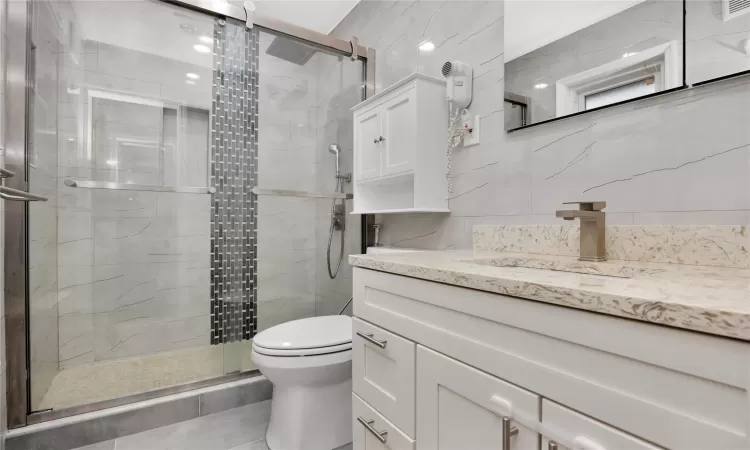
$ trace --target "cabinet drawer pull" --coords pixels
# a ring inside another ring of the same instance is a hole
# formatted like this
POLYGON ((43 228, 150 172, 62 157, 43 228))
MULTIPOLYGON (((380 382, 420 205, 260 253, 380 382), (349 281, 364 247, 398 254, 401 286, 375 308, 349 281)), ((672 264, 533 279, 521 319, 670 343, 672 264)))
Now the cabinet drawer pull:
POLYGON ((356 334, 367 341, 381 348, 381 349, 385 349, 388 341, 384 340, 380 341, 375 339, 374 338, 372 333, 366 334, 363 333, 358 331, 356 334))
POLYGON ((373 426, 374 420, 366 420, 362 417, 358 417, 357 420, 370 432, 377 437, 378 440, 382 443, 386 442, 387 431, 378 432, 373 426))
POLYGON ((511 427, 511 419, 508 417, 502 417, 502 429, 503 435, 502 450, 510 450, 511 446, 511 438, 518 434, 518 428, 514 427, 511 427))

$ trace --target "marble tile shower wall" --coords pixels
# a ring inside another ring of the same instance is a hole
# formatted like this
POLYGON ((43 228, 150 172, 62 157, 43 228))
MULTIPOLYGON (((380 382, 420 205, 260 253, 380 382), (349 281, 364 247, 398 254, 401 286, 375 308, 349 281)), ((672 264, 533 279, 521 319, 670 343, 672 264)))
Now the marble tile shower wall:
MULTIPOLYGON (((316 191, 316 136, 317 132, 316 103, 316 80, 319 55, 315 55, 302 66, 265 53, 275 37, 261 31, 259 65, 260 70, 259 111, 259 187, 316 191)), ((316 254, 319 250, 315 240, 316 200, 296 197, 261 196, 258 203, 258 331, 287 321, 315 315, 316 254)))
POLYGON ((60 43, 61 31, 53 5, 47 1, 31 3, 35 19, 32 25, 31 37, 36 46, 33 54, 35 75, 34 93, 31 118, 31 132, 30 165, 28 179, 33 191, 48 198, 47 202, 29 202, 29 296, 29 322, 31 333, 30 340, 35 343, 30 348, 31 396, 32 405, 37 405, 59 371, 58 354, 58 302, 57 247, 58 238, 56 181, 58 160, 56 129, 58 121, 58 78, 57 62, 60 55, 60 43))
MULTIPOLYGON (((362 63, 319 53, 317 80, 317 143, 316 147, 317 169, 317 192, 331 192, 335 187, 335 157, 327 150, 330 143, 338 143, 341 148, 340 165, 342 174, 351 172, 353 165, 353 120, 350 108, 362 100, 362 63)), ((324 315, 337 314, 352 294, 352 271, 347 255, 360 253, 360 216, 348 215, 353 205, 351 201, 347 201, 344 257, 337 277, 332 280, 328 274, 326 255, 329 236, 331 203, 329 200, 318 200, 317 205, 316 238, 317 243, 316 264, 315 312, 317 316, 324 315)), ((336 231, 332 244, 331 256, 334 266, 338 259, 340 244, 339 235, 336 231)), ((352 184, 344 184, 345 192, 352 192, 352 184)))
POLYGON ((208 115, 209 90, 200 98, 189 98, 169 85, 169 81, 188 72, 200 73, 204 79, 210 79, 210 69, 91 41, 82 44, 81 67, 72 62, 62 67, 71 77, 61 84, 58 190, 60 196, 58 257, 60 326, 59 355, 61 369, 82 364, 209 344, 209 196, 173 193, 71 189, 62 184, 63 178, 193 186, 205 185, 207 181, 208 115), (86 123, 87 101, 80 92, 69 88, 82 82, 106 90, 123 91, 141 96, 160 98, 197 107, 185 112, 182 128, 178 129, 174 114, 161 108, 95 99, 92 108, 96 158, 90 162, 79 139, 79 126, 86 123), (154 154, 136 146, 118 155, 112 143, 120 137, 139 142, 164 143, 165 155, 162 168, 154 154), (185 136, 184 154, 172 155, 178 135, 185 136), (118 164, 114 169, 107 163, 108 155, 117 155, 118 164))
POLYGON ((645 100, 508 134, 504 133, 503 89, 504 82, 503 49, 504 8, 502 1, 363 1, 338 26, 333 34, 344 39, 354 35, 377 51, 377 86, 380 90, 415 71, 439 76, 442 62, 456 58, 473 65, 475 72, 473 113, 481 116, 481 145, 455 151, 453 167, 454 197, 450 202, 451 215, 396 215, 383 217, 382 244, 399 246, 438 249, 471 248, 471 226, 475 224, 535 224, 558 223, 553 213, 563 202, 590 199, 608 201, 608 221, 613 224, 750 224, 750 135, 746 125, 750 119, 750 85, 746 79, 731 80, 662 97, 645 100), (431 53, 419 53, 418 44, 429 39, 437 46, 431 53))

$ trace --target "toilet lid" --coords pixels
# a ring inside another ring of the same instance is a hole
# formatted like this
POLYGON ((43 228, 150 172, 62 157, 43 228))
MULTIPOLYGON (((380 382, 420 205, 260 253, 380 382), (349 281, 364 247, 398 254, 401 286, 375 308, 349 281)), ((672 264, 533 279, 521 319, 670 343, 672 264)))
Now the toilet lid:
POLYGON ((310 349, 335 346, 352 342, 352 322, 349 316, 323 316, 302 319, 283 323, 258 333, 253 339, 253 344, 258 347, 281 350, 310 349))

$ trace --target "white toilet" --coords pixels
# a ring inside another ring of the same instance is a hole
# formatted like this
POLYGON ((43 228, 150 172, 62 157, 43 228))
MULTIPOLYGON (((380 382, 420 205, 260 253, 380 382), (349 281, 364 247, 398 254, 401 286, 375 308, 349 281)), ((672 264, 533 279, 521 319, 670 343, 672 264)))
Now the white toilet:
POLYGON ((332 450, 352 442, 352 364, 352 322, 349 316, 325 316, 302 319, 281 324, 258 333, 253 339, 252 360, 258 368, 274 385, 270 421, 266 438, 268 447, 272 450, 332 450))

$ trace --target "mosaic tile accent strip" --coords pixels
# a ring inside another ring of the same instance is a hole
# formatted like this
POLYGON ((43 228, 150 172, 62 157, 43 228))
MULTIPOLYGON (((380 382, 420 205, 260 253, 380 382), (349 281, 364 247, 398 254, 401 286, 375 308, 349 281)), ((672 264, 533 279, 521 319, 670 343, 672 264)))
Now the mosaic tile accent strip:
POLYGON ((212 198, 211 219, 211 344, 215 344, 251 339, 257 330, 256 301, 257 297, 256 250, 256 231, 257 203, 252 191, 257 183, 258 127, 258 71, 259 33, 257 29, 249 30, 241 22, 217 20, 214 29, 214 61, 211 118, 211 185, 217 189, 212 198))

